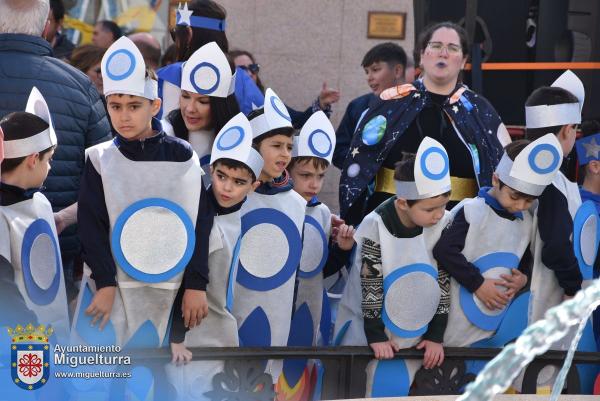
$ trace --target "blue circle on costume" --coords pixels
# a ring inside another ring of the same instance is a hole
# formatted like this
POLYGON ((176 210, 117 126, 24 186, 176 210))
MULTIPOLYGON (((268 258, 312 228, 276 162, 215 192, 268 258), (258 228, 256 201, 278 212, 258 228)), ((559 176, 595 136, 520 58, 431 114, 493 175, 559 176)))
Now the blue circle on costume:
MULTIPOLYGON (((480 329, 489 331, 497 329, 505 314, 510 304, 506 305, 502 312, 496 315, 489 315, 482 311, 475 302, 474 297, 475 295, 461 285, 459 294, 460 304, 465 315, 469 321, 480 329)), ((509 269, 518 268, 519 262, 519 257, 513 253, 505 252, 496 252, 481 257, 472 263, 479 269, 481 274, 492 268, 501 267, 509 269)))
POLYGON ((420 163, 421 169, 424 175, 428 178, 432 180, 439 180, 443 178, 448 174, 449 168, 449 160, 447 155, 445 151, 437 147, 430 147, 423 152, 420 163), (441 155, 444 161, 444 167, 440 173, 434 173, 429 170, 427 166, 427 159, 432 153, 436 153, 441 155))
POLYGON ((236 147, 241 143, 244 138, 244 129, 239 126, 233 126, 229 128, 222 134, 219 137, 216 145, 218 150, 225 151, 230 150, 236 147))
MULTIPOLYGON (((415 263, 395 270, 384 278, 384 300, 388 291, 395 282, 401 279, 408 274, 417 272, 424 273, 432 277, 437 282, 438 273, 431 265, 420 263, 415 263)), ((387 312, 384 304, 382 308, 382 319, 386 327, 394 334, 400 337, 407 338, 417 337, 425 333, 428 327, 428 323, 422 327, 415 330, 410 330, 404 329, 398 326, 392 321, 387 312)))
POLYGON ((59 247, 53 231, 49 223, 43 219, 36 219, 27 229, 23 238, 21 253, 21 261, 23 274, 24 284, 30 299, 37 305, 47 305, 54 301, 59 290, 61 274, 61 259, 59 251, 59 247), (55 269, 54 277, 49 287, 46 289, 41 288, 35 281, 32 274, 30 261, 32 249, 36 239, 43 235, 48 236, 51 240, 54 249, 55 269))
POLYGON ((106 69, 105 74, 111 79, 115 81, 119 81, 128 78, 133 72, 136 66, 136 62, 135 57, 129 50, 125 49, 119 49, 111 54, 108 58, 105 65, 106 69), (113 58, 121 54, 126 55, 129 59, 130 64, 128 70, 121 74, 114 74, 111 70, 111 65, 113 58))
POLYGON ((323 254, 321 259, 318 265, 314 269, 309 271, 305 271, 301 269, 298 269, 298 273, 299 277, 304 278, 309 278, 313 277, 322 272, 328 257, 328 240, 326 235, 323 229, 317 220, 311 216, 305 216, 305 225, 307 224, 312 226, 316 229, 319 234, 322 241, 323 250, 323 254))
POLYGON ((321 130, 322 129, 317 129, 310 134, 308 140, 308 145, 310 149, 316 156, 323 157, 328 157, 333 147, 331 140, 325 131, 321 130), (314 144, 315 135, 324 136, 328 143, 328 149, 324 152, 320 152, 314 144))
MULTIPOLYGON (((273 224, 283 231, 289 247, 288 253, 288 257, 282 268, 275 274, 269 277, 264 278, 255 276, 245 268, 240 260, 237 276, 237 282, 249 289, 257 291, 268 291, 283 285, 296 271, 299 265, 302 251, 302 242, 298 228, 290 218, 280 211, 269 208, 261 208, 250 211, 241 218, 242 238, 251 228, 260 224, 273 224)), ((265 242, 265 251, 267 251, 268 244, 265 242)))
POLYGON ((533 171, 539 174, 547 174, 553 172, 560 162, 560 155, 557 149, 553 146, 549 144, 539 144, 533 148, 528 157, 528 161, 530 166, 533 171), (539 167, 536 162, 536 156, 540 153, 546 151, 552 154, 553 159, 548 167, 544 168, 539 167))
POLYGON ((166 281, 183 271, 192 257, 195 246, 195 231, 193 223, 188 215, 183 208, 170 200, 159 198, 148 198, 136 202, 127 207, 118 217, 114 226, 111 238, 111 245, 114 257, 119 265, 128 275, 137 280, 143 282, 154 283, 166 281), (149 274, 140 270, 129 263, 124 254, 120 242, 124 227, 131 216, 137 212, 148 207, 160 207, 168 210, 177 215, 185 227, 187 235, 187 244, 183 255, 177 263, 166 271, 159 274, 149 274))
POLYGON ((220 73, 217 67, 210 63, 206 62, 202 62, 194 67, 190 73, 189 79, 192 85, 197 92, 198 93, 204 95, 209 95, 213 93, 215 89, 219 86, 220 80, 220 73), (216 75, 216 81, 214 85, 209 88, 202 88, 197 85, 195 79, 195 73, 202 68, 208 68, 212 70, 216 75))
POLYGON ((579 207, 573 220, 573 242, 575 254, 583 280, 589 280, 593 278, 594 262, 598 256, 598 247, 600 243, 600 218, 598 215, 597 210, 593 201, 587 200, 579 207), (595 219, 596 228, 595 237, 584 236, 584 230, 587 224, 590 219, 595 219), (593 255, 586 261, 585 253, 583 248, 587 245, 591 245, 593 255), (592 240, 591 244, 585 242, 592 240))
POLYGON ((378 115, 367 122, 364 127, 361 135, 363 143, 367 145, 374 145, 380 142, 384 135, 386 130, 387 125, 387 121, 385 117, 381 115, 378 115))
POLYGON ((278 114, 285 119, 291 122, 291 119, 287 111, 281 110, 280 106, 276 103, 281 103, 281 105, 285 107, 285 106, 280 99, 274 96, 271 96, 270 101, 270 102, 272 106, 276 112, 278 114))

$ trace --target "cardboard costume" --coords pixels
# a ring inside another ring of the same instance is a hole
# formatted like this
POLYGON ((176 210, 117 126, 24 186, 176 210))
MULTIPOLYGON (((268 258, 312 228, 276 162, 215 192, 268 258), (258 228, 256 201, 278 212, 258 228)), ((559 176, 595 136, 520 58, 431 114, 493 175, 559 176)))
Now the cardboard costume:
MULTIPOLYGON (((58 239, 52 207, 46 197, 39 192, 22 190, 23 194, 31 193, 21 200, 0 207, 0 254, 13 266, 15 282, 28 308, 36 314, 39 324, 52 325, 59 340, 64 341, 68 339, 69 331, 69 317, 67 307, 67 300, 58 239)), ((50 126, 41 132, 30 132, 26 138, 5 141, 3 145, 4 158, 10 159, 23 157, 43 151, 57 144, 57 140, 49 110, 41 93, 34 86, 29 97, 25 111, 39 117, 50 126)))

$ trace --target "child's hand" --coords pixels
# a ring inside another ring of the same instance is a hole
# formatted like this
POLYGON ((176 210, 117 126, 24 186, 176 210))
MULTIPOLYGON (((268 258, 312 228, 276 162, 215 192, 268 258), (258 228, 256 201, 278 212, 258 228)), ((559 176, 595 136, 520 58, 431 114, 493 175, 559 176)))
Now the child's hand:
POLYGON ((485 279, 483 284, 475 291, 475 295, 482 301, 487 308, 491 310, 498 309, 502 309, 509 302, 509 298, 504 291, 501 291, 496 288, 497 285, 503 285, 504 281, 499 279, 485 279))
POLYGON ((192 352, 187 349, 183 343, 175 343, 171 342, 170 344, 172 355, 172 360, 171 362, 177 366, 185 365, 192 360, 192 352))
POLYGON ((505 282, 503 285, 507 288, 506 295, 512 298, 526 285, 527 281, 527 276, 521 272, 517 269, 513 268, 510 275, 506 274, 502 274, 500 278, 503 278, 505 282))
POLYGON ((184 323, 185 327, 191 329, 200 324, 200 323, 208 314, 208 305, 205 291, 190 289, 186 289, 182 301, 182 315, 184 319, 184 323))
POLYGON ((416 347, 417 349, 421 349, 425 348, 425 352, 423 362, 423 367, 426 369, 430 369, 436 366, 441 366, 444 360, 444 350, 442 344, 435 342, 427 340, 422 340, 416 347))
POLYGON ((100 318, 101 320, 99 327, 101 331, 109 320, 113 305, 116 292, 116 286, 107 286, 109 287, 104 287, 98 290, 94 296, 91 303, 85 312, 88 316, 94 316, 91 324, 93 327, 100 318))
POLYGON ((337 232, 336 241, 339 248, 346 251, 352 249, 354 243, 354 239, 353 237, 356 231, 353 226, 349 226, 344 224, 339 227, 339 231, 337 232))
POLYGON ((400 349, 396 344, 389 340, 382 342, 377 342, 369 344, 375 354, 375 358, 380 360, 383 359, 391 359, 394 357, 394 353, 400 349))
POLYGON ((339 230, 340 226, 344 224, 346 222, 338 216, 334 214, 331 214, 331 235, 333 238, 335 243, 339 230))

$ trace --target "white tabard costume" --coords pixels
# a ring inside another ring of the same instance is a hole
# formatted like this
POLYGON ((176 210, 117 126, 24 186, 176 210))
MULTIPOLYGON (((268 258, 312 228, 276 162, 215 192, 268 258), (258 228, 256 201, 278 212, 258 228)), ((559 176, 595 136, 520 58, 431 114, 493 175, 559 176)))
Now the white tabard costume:
MULTIPOLYGON (((544 265, 542 258, 543 241, 541 240, 538 228, 537 208, 534 212, 533 228, 531 248, 534 258, 531 282, 531 296, 529 318, 529 323, 531 324, 542 318, 548 309, 561 303, 564 294, 564 290, 560 286, 554 272, 544 265)), ((571 217, 574 217, 581 203, 581 197, 577 184, 570 181, 566 178, 562 172, 559 172, 552 184, 565 196, 571 217)))
MULTIPOLYGON (((184 343, 186 347, 235 347, 239 346, 237 321, 228 308, 233 298, 232 293, 239 253, 239 242, 241 226, 240 219, 240 212, 236 211, 225 215, 215 216, 209 243, 209 281, 206 292, 209 310, 208 315, 200 324, 186 333, 184 343)), ((192 361, 186 365, 177 367, 171 364, 167 366, 169 380, 178 391, 178 400, 205 399, 204 393, 212 389, 212 379, 215 374, 223 371, 224 362, 220 361, 192 361)))
POLYGON ((296 302, 296 311, 304 304, 307 304, 312 320, 312 345, 316 346, 317 342, 323 307, 324 286, 323 281, 323 269, 327 261, 328 255, 328 246, 331 229, 331 213, 329 209, 326 205, 321 203, 315 206, 310 206, 306 207, 306 215, 304 227, 302 255, 300 263, 299 278, 299 284, 296 302))
MULTIPOLYGON (((283 346, 287 345, 292 313, 295 279, 302 252, 302 243, 301 234, 305 215, 306 201, 298 194, 292 190, 271 195, 262 194, 255 192, 250 194, 242 208, 242 235, 240 253, 240 260, 235 287, 233 312, 237 320, 240 331, 240 346, 283 346)), ((279 362, 270 369, 275 382, 280 371, 279 362)))
MULTIPOLYGON (((449 212, 434 226, 423 229, 422 234, 412 238, 398 238, 389 232, 379 213, 374 211, 365 217, 360 226, 360 238, 356 238, 357 243, 362 243, 365 238, 380 244, 381 252, 381 266, 383 277, 384 294, 382 316, 387 337, 401 348, 409 348, 418 344, 437 310, 441 294, 437 278, 438 273, 437 264, 432 255, 432 250, 442 231, 449 221, 449 212)), ((403 376, 401 371, 397 371, 399 381, 407 380, 409 386, 422 363, 421 360, 387 361, 372 360, 367 367, 367 397, 371 396, 374 389, 385 384, 379 383, 381 373, 378 367, 390 363, 404 363, 407 376, 403 376)), ((358 272, 362 266, 356 264, 351 270, 358 272)))
MULTIPOLYGON (((88 158, 102 179, 106 205, 109 217, 111 246, 117 267, 116 279, 118 287, 110 319, 119 345, 125 345, 142 325, 146 339, 152 336, 154 346, 159 346, 164 340, 174 299, 181 282, 184 271, 194 251, 195 241, 195 228, 201 192, 200 182, 203 173, 196 153, 187 162, 142 162, 128 160, 112 141, 88 149, 88 158)), ((83 305, 81 296, 76 317, 83 305)), ((86 279, 82 283, 82 293, 85 293, 86 279)), ((89 278, 91 287, 95 288, 93 280, 89 278)))
MULTIPOLYGON (((462 253, 469 262, 474 264, 480 271, 484 278, 495 279, 500 278, 500 274, 510 274, 512 268, 518 268, 521 259, 527 247, 532 224, 532 218, 528 212, 522 212, 522 219, 516 218, 512 220, 501 217, 480 196, 460 203, 456 208, 463 208, 466 222, 470 224, 462 253)), ((468 346, 479 340, 490 337, 498 327, 508 306, 501 310, 490 310, 483 305, 475 295, 459 284, 456 280, 452 277, 450 295, 450 309, 447 326, 444 337, 444 345, 452 347, 463 347, 468 346)))
POLYGON ((60 253, 52 208, 45 196, 40 193, 35 193, 32 199, 25 200, 8 206, 0 206, 0 254, 6 258, 12 265, 15 271, 15 282, 27 305, 36 315, 40 324, 52 325, 59 340, 64 342, 69 336, 69 319, 65 286, 60 253))

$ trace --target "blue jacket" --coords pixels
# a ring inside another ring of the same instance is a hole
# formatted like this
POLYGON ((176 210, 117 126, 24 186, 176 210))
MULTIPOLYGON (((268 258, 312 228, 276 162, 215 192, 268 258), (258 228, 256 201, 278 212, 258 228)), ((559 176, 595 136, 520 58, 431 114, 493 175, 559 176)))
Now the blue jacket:
MULTIPOLYGON (((51 164, 52 168, 46 181, 44 193, 56 211, 76 202, 85 160, 84 154, 85 148, 111 139, 110 128, 100 96, 88 77, 80 71, 60 60, 54 58, 50 44, 40 37, 18 34, 0 34, 0 118, 11 112, 24 110, 32 87, 37 86, 48 104, 58 139, 58 146, 51 164)), ((63 253, 77 252, 78 247, 75 226, 61 234, 61 249, 63 253)))

